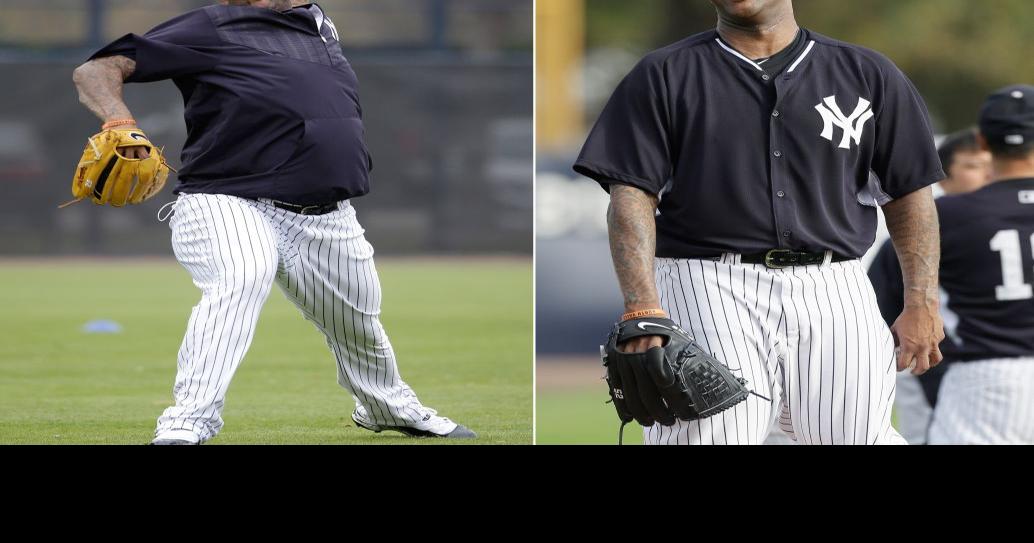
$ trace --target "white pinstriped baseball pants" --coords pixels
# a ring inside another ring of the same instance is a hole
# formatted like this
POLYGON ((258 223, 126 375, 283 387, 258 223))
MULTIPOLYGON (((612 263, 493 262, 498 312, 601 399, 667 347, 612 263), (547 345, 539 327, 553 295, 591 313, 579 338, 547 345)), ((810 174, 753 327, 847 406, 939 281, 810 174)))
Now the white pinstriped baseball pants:
POLYGON ((746 401, 722 413, 706 419, 667 426, 656 424, 643 430, 645 444, 762 444, 775 423, 796 442, 808 444, 906 444, 890 423, 895 387, 896 368, 892 335, 880 316, 871 285, 858 260, 818 265, 771 269, 759 264, 741 264, 739 255, 725 254, 720 261, 656 258, 655 275, 662 308, 706 349, 748 382, 747 387, 772 401, 751 394, 746 401))
POLYGON ((324 335, 337 363, 338 381, 379 425, 402 426, 422 419, 428 414, 408 385, 400 378, 393 351, 379 320, 381 291, 373 260, 373 249, 364 236, 353 207, 346 201, 339 204, 339 210, 323 215, 302 216, 259 202, 226 195, 181 194, 171 221, 173 251, 202 293, 201 301, 193 308, 179 353, 174 390, 175 404, 164 411, 157 421, 156 437, 205 441, 216 435, 223 425, 221 414, 230 381, 249 348, 259 314, 274 282, 324 335))
POLYGON ((942 381, 929 433, 929 444, 984 444, 993 445, 1016 444, 1034 444, 1034 357, 1017 357, 953 363, 947 370, 942 381))

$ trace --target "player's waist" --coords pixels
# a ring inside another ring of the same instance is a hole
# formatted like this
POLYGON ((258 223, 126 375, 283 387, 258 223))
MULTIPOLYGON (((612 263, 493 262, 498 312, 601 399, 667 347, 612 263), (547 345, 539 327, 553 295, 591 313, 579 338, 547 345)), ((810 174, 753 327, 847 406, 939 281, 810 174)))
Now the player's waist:
POLYGON ((350 205, 348 200, 330 202, 313 204, 296 204, 268 198, 252 198, 253 200, 270 205, 274 207, 302 215, 322 215, 343 209, 350 205))
POLYGON ((718 261, 739 264, 762 264, 769 268, 777 269, 798 266, 814 266, 852 260, 857 258, 830 250, 818 251, 802 251, 787 249, 772 249, 763 251, 742 253, 728 252, 690 257, 694 259, 718 261))

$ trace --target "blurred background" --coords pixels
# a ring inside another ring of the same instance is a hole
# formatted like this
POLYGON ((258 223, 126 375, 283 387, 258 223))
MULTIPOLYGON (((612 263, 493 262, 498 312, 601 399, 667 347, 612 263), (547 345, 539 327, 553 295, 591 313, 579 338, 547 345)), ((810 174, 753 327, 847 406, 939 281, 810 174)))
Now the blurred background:
MULTIPOLYGON (((347 57, 359 78, 367 141, 374 163, 370 194, 353 202, 375 251, 384 297, 382 318, 399 358, 400 369, 425 403, 477 430, 485 443, 530 443, 532 414, 533 80, 533 0, 320 0, 319 4, 335 22, 347 57)), ((171 255, 169 223, 156 220, 157 209, 172 199, 173 178, 162 194, 139 206, 114 209, 85 202, 59 210, 56 205, 69 200, 72 175, 88 137, 99 131, 99 121, 79 103, 70 75, 94 50, 127 33, 141 34, 171 17, 215 2, 211 0, 0 0, 0 184, 5 198, 0 199, 0 443, 142 443, 150 440, 155 418, 169 401, 179 342, 198 291, 171 255)), ((351 398, 335 382, 333 361, 320 334, 275 289, 264 308, 252 346, 230 392, 227 429, 217 440, 232 443, 385 442, 350 427, 351 398)), ((124 98, 141 126, 177 168, 185 133, 182 98, 172 82, 126 85, 124 98)))
MULTIPOLYGON (((373 157, 372 191, 356 207, 373 243, 381 253, 532 253, 532 0, 324 0, 319 3, 339 25, 345 53, 358 75, 368 141, 373 157)), ((126 33, 140 33, 184 11, 214 3, 208 0, 0 0, 0 71, 6 84, 0 90, 0 180, 7 196, 0 203, 0 255, 63 255, 169 254, 168 227, 154 220, 157 208, 173 198, 170 189, 142 206, 116 210, 81 204, 58 211, 56 205, 69 199, 71 176, 87 137, 98 131, 98 120, 78 103, 70 72, 96 49, 126 33)), ((175 168, 185 136, 181 96, 170 81, 146 85, 126 85, 126 101, 150 139, 162 145, 175 168)))
MULTIPOLYGON (((617 420, 607 398, 597 348, 623 308, 609 253, 605 219, 607 196, 595 182, 575 175, 571 168, 585 136, 616 85, 645 53, 715 26, 714 7, 706 0, 544 0, 537 2, 537 61, 536 262, 537 438, 539 443, 564 442, 616 443, 617 420)), ((1034 83, 1034 60, 1029 49, 1030 29, 1034 27, 1034 3, 1029 0, 855 0, 848 2, 794 0, 799 25, 827 36, 875 49, 892 59, 916 85, 927 103, 937 134, 946 134, 973 125, 984 97, 998 87, 1019 82, 1034 83)), ((878 249, 887 233, 882 228, 874 248, 878 249)), ((631 430, 625 434, 637 439, 642 433, 631 430)))

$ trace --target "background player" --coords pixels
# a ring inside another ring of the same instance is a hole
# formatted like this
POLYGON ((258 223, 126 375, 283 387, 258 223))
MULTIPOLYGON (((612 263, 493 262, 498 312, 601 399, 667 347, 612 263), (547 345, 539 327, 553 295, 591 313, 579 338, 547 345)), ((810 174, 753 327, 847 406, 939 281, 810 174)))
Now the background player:
MULTIPOLYGON (((910 444, 926 444, 933 407, 936 403, 938 386, 951 358, 952 343, 946 339, 940 346, 945 361, 918 377, 906 372, 899 373, 897 377, 897 390, 894 408, 897 421, 897 429, 910 444)), ((988 184, 990 180, 991 154, 981 149, 977 137, 976 127, 949 134, 938 146, 938 155, 947 177, 937 185, 946 194, 959 194, 974 191, 988 184)), ((900 266, 892 242, 888 239, 880 248, 870 266, 868 274, 874 288, 881 314, 889 326, 903 310, 904 295, 900 266)), ((942 318, 945 307, 942 300, 942 318)))
MULTIPOLYGON (((937 221, 929 185, 943 178, 924 104, 915 89, 889 60, 869 50, 836 41, 798 27, 790 0, 711 0, 718 12, 718 28, 649 54, 617 88, 589 136, 574 168, 610 190, 609 232, 613 259, 628 311, 661 309, 772 402, 753 397, 720 415, 699 421, 645 429, 647 443, 762 443, 777 416, 783 430, 803 443, 904 443, 889 423, 894 391, 894 341, 901 346, 896 368, 923 372, 941 360, 937 345, 943 336, 937 294, 937 221), (894 340, 879 316, 875 298, 857 259, 872 243, 876 231, 876 203, 882 203, 905 270, 906 308, 893 326, 894 340)), ((629 341, 625 348, 636 353, 660 343, 656 336, 629 341)))
POLYGON ((1034 444, 1034 259, 1034 85, 1015 85, 998 90, 987 98, 979 114, 980 144, 992 154, 992 184, 971 193, 946 196, 936 202, 941 221, 941 285, 947 299, 946 312, 954 317, 945 320, 953 359, 943 378, 929 433, 930 444, 1034 444))
POLYGON ((379 319, 380 288, 370 246, 348 200, 367 193, 370 158, 366 149, 355 75, 342 53, 336 28, 316 4, 264 0, 211 6, 176 17, 141 36, 131 34, 111 43, 74 72, 81 101, 102 120, 136 126, 121 97, 123 81, 143 82, 173 79, 183 94, 188 132, 176 193, 180 194, 171 226, 174 252, 203 294, 193 310, 179 354, 173 404, 158 419, 155 444, 194 444, 209 440, 221 430, 225 393, 251 342, 258 315, 274 282, 324 334, 337 362, 338 382, 353 394, 357 406, 351 418, 360 426, 376 431, 391 429, 411 435, 468 438, 475 434, 423 405, 399 374, 394 353, 379 319))

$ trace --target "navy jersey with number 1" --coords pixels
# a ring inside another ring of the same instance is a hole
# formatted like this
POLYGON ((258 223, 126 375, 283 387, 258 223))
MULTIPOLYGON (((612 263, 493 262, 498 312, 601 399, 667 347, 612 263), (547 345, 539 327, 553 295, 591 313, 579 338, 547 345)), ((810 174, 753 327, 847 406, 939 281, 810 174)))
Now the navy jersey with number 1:
POLYGON ((941 248, 940 283, 946 296, 945 321, 947 340, 952 342, 952 360, 965 361, 1024 356, 1034 356, 1034 231, 1034 177, 997 182, 971 193, 943 197, 937 200, 941 231, 941 248))

